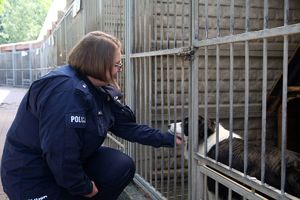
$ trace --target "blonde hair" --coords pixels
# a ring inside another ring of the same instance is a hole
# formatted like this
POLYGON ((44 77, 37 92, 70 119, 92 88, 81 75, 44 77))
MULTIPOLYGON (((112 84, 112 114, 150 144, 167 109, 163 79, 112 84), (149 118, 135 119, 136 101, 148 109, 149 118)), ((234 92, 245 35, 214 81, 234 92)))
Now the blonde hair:
POLYGON ((117 52, 121 49, 121 45, 120 41, 116 38, 110 35, 100 31, 94 31, 85 35, 73 48, 70 52, 68 56, 68 63, 73 67, 78 70, 83 74, 98 79, 107 83, 112 84, 119 88, 119 86, 116 81, 113 77, 111 73, 112 72, 111 68, 114 67, 114 57, 117 52), (108 71, 111 77, 107 77, 107 73, 108 71))

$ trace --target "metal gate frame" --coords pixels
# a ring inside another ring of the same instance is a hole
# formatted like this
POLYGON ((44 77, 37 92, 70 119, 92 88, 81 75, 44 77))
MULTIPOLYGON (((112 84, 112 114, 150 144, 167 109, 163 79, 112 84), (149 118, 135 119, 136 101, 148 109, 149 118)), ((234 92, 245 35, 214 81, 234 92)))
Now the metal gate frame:
MULTIPOLYGON (((220 58, 219 45, 226 44, 230 44, 230 72, 231 76, 230 85, 230 130, 232 133, 233 113, 233 84, 232 80, 233 66, 233 44, 237 42, 245 42, 245 99, 244 114, 244 125, 245 135, 247 138, 249 105, 249 41, 259 39, 263 39, 263 81, 262 104, 262 151, 265 152, 266 132, 266 106, 267 88, 266 84, 267 78, 267 39, 280 36, 284 37, 283 64, 283 72, 282 119, 282 161, 281 191, 275 190, 274 188, 266 186, 263 181, 255 181, 249 179, 245 179, 247 173, 242 173, 216 163, 208 158, 197 153, 198 139, 197 137, 198 123, 191 123, 189 129, 192 133, 192 137, 189 141, 191 159, 189 161, 189 199, 206 199, 204 184, 205 176, 209 176, 221 183, 225 184, 249 199, 262 199, 259 195, 250 190, 246 189, 236 182, 229 179, 218 174, 215 170, 221 170, 225 175, 245 184, 256 190, 268 195, 273 198, 289 199, 290 197, 284 193, 285 167, 286 163, 284 159, 286 148, 286 125, 287 89, 288 43, 288 36, 294 34, 300 33, 300 24, 288 25, 289 0, 284 0, 284 26, 272 28, 268 29, 268 0, 264 0, 264 29, 257 31, 249 31, 249 14, 250 0, 246 0, 245 4, 246 8, 245 33, 234 34, 234 0, 231 0, 230 11, 230 35, 221 37, 220 34, 220 14, 217 19, 217 38, 208 38, 208 14, 207 12, 208 0, 205 0, 205 28, 206 38, 202 40, 197 39, 198 34, 197 30, 198 18, 198 0, 190 0, 190 37, 189 46, 178 48, 138 53, 131 53, 132 35, 132 9, 133 0, 126 0, 125 40, 125 46, 126 78, 125 85, 127 97, 127 102, 130 107, 135 108, 133 85, 132 81, 133 77, 132 59, 142 57, 149 56, 178 55, 193 51, 195 54, 190 62, 190 80, 189 91, 199 91, 199 87, 198 83, 199 77, 199 62, 200 48, 204 48, 205 54, 205 81, 207 86, 207 70, 208 66, 207 62, 208 58, 207 52, 209 46, 216 46, 216 51, 217 75, 219 72, 220 58)), ((198 103, 200 98, 198 93, 189 92, 190 100, 189 118, 193 121, 198 121, 199 109, 198 103)), ((152 198, 157 199, 166 199, 161 194, 140 176, 137 175, 135 181, 152 194, 152 198)), ((216 123, 219 123, 219 93, 218 89, 220 85, 218 76, 217 78, 216 105, 216 123)), ((204 103, 205 119, 207 125, 208 113, 207 105, 208 99, 208 92, 205 87, 204 103)), ((262 157, 262 180, 264 179, 264 172, 265 162, 264 157, 262 157)), ((217 8, 217 13, 220 13, 220 0, 216 0, 217 8)), ((130 144, 129 149, 129 154, 134 156, 133 148, 130 144)), ((247 167, 247 160, 245 164, 247 167)))
MULTIPOLYGON (((216 46, 217 89, 216 94, 216 122, 218 125, 219 119, 219 93, 218 89, 220 86, 218 74, 219 74, 219 60, 220 56, 219 49, 220 44, 230 44, 230 131, 232 134, 233 104, 233 99, 232 95, 233 87, 232 79, 233 67, 233 44, 236 42, 245 42, 245 99, 244 124, 245 136, 247 137, 248 124, 249 102, 249 41, 259 39, 263 39, 263 81, 262 104, 262 155, 265 153, 266 133, 266 112, 267 88, 266 84, 267 80, 267 38, 282 36, 284 40, 283 59, 282 110, 282 121, 281 168, 281 191, 277 190, 264 184, 265 162, 265 156, 261 158, 262 181, 252 181, 246 178, 246 172, 241 173, 226 166, 223 166, 204 156, 197 153, 198 139, 197 135, 198 129, 198 123, 191 123, 189 129, 192 133, 192 140, 189 141, 191 158, 189 164, 190 168, 189 173, 189 186, 191 189, 189 193, 189 199, 205 199, 204 190, 199 190, 197 174, 200 170, 202 181, 205 181, 203 176, 208 176, 229 187, 241 194, 245 197, 251 199, 261 199, 262 197, 243 187, 239 184, 219 174, 214 170, 222 171, 226 176, 245 184, 275 199, 294 199, 289 195, 285 194, 284 187, 286 164, 284 157, 286 150, 286 127, 287 105, 287 86, 288 64, 288 36, 294 34, 300 33, 300 24, 288 25, 289 5, 289 0, 284 0, 284 26, 272 28, 268 29, 268 0, 264 0, 264 30, 254 31, 249 31, 249 16, 250 0, 245 1, 246 8, 245 33, 238 34, 234 34, 234 0, 231 0, 230 11, 230 35, 221 37, 220 34, 220 0, 216 0, 217 10, 218 15, 217 20, 217 38, 208 38, 208 16, 207 9, 209 0, 205 0, 205 39, 201 40, 196 39, 198 34, 197 29, 198 4, 198 0, 191 0, 192 26, 191 30, 192 46, 195 50, 195 58, 192 60, 191 73, 190 91, 199 91, 198 81, 199 49, 204 47, 205 53, 205 81, 207 84, 207 51, 209 46, 216 46)), ((192 121, 197 122, 199 113, 198 108, 199 96, 197 92, 195 93, 190 93, 190 111, 189 116, 192 121)), ((208 109, 207 110, 208 94, 207 88, 204 97, 205 104, 204 108, 206 129, 207 129, 208 109)), ((248 154, 245 149, 245 156, 248 154)), ((205 136, 207 139, 207 130, 205 136)), ((245 165, 247 168, 247 160, 245 165)))

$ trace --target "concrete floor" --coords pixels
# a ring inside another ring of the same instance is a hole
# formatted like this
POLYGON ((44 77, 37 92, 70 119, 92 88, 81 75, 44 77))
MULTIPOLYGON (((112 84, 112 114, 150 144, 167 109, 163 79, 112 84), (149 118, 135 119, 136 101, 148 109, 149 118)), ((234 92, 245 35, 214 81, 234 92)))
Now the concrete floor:
MULTIPOLYGON (((21 100, 25 94, 27 90, 28 89, 18 88, 14 88, 0 87, 0 156, 2 157, 3 148, 5 139, 6 138, 6 134, 15 116, 16 112, 21 100)), ((3 200, 8 199, 4 192, 3 191, 2 184, 0 181, 0 200, 3 200)))

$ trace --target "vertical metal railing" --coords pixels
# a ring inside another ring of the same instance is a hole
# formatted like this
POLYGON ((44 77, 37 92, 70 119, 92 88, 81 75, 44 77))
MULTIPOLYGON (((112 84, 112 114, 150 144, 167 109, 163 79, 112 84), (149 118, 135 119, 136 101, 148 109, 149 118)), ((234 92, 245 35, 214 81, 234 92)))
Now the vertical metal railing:
MULTIPOLYGON (((205 0, 201 1, 203 7, 204 35, 203 39, 196 39, 194 45, 198 51, 204 50, 203 75, 204 73, 204 102, 205 136, 204 141, 206 149, 207 147, 207 117, 215 115, 215 123, 224 122, 224 100, 222 96, 224 85, 226 82, 221 71, 225 64, 221 61, 227 56, 229 57, 229 73, 228 77, 229 87, 229 161, 228 168, 211 161, 203 155, 197 154, 197 148, 193 148, 191 158, 196 157, 200 165, 200 169, 203 174, 212 177, 226 185, 229 190, 229 194, 228 198, 232 199, 231 189, 241 194, 245 198, 251 198, 258 199, 262 197, 257 194, 253 195, 246 190, 243 190, 240 186, 231 184, 207 170, 206 165, 215 169, 222 171, 225 169, 225 174, 235 178, 248 186, 254 191, 256 190, 260 191, 268 197, 277 198, 291 198, 285 194, 286 159, 285 161, 287 136, 286 127, 287 119, 287 87, 289 48, 291 44, 288 39, 295 34, 299 34, 300 29, 296 30, 297 22, 290 26, 288 23, 290 7, 289 6, 290 1, 284 1, 283 13, 284 19, 284 26, 275 26, 268 28, 270 11, 274 8, 274 2, 270 2, 266 0, 260 5, 262 9, 258 11, 256 5, 250 0, 245 1, 242 7, 245 22, 243 33, 239 19, 237 27, 235 24, 235 19, 241 16, 235 16, 235 10, 240 9, 241 3, 231 0, 229 5, 221 3, 217 0, 213 3, 205 0), (283 67, 282 99, 281 136, 281 194, 274 188, 270 189, 265 183, 265 178, 266 146, 270 136, 268 124, 270 122, 267 115, 267 95, 270 90, 271 81, 268 75, 269 71, 273 74, 274 67, 268 61, 269 55, 274 55, 274 51, 275 45, 268 42, 268 40, 281 42, 280 37, 282 37, 283 67), (249 178, 247 172, 249 167, 248 158, 249 141, 254 139, 253 129, 254 125, 254 118, 260 119, 260 126, 261 154, 260 161, 261 175, 259 183, 252 182, 249 178), (238 129, 240 135, 243 135, 244 143, 243 151, 244 163, 242 174, 240 174, 231 167, 232 159, 232 142, 234 129, 238 129), (211 80, 207 77, 212 77, 212 71, 210 59, 215 60, 215 74, 216 80, 214 92, 210 87, 212 87, 211 80), (240 73, 241 67, 236 66, 236 62, 240 62, 241 58, 244 58, 243 79, 237 79, 235 73, 240 73), (243 80, 243 88, 242 90, 244 94, 243 111, 238 103, 241 99, 237 99, 240 94, 240 80, 243 80), (221 14, 223 23, 229 18, 228 34, 224 29, 224 23, 221 27, 219 23, 221 14), (255 74, 257 67, 252 66, 261 58, 261 74, 255 74), (262 14, 262 26, 260 29, 257 25, 255 14, 259 15, 262 14), (253 109, 256 105, 254 104, 261 104, 261 113, 253 114, 253 109), (241 118, 243 121, 243 126, 237 127, 233 121, 236 120, 238 124, 241 118), (261 89, 261 93, 259 93, 260 100, 253 97, 257 94, 258 85, 261 89), (210 111, 210 104, 215 103, 215 112, 210 111), (215 30, 212 26, 213 19, 216 19, 216 25, 215 30), (224 10, 228 9, 230 14, 224 14, 224 10), (256 48, 257 44, 262 45, 261 49, 256 48), (210 98, 215 95, 215 102, 210 98), (212 15, 214 9, 217 15, 212 15), (243 53, 239 50, 244 47, 243 53), (212 50, 215 50, 215 54, 212 54, 212 50), (212 36, 215 32, 217 37, 212 36), (228 45, 228 50, 224 45, 228 45), (271 46, 272 50, 267 46, 271 46)), ((215 160, 218 160, 218 146, 216 146, 216 151, 215 160)), ((191 104, 191 109, 194 110, 198 106, 191 104)), ((196 73, 195 67, 192 67, 192 74, 196 73)), ((218 184, 216 183, 215 194, 218 190, 218 184)), ((218 142, 218 129, 216 129, 217 135, 218 142)), ((193 17, 198 18, 199 16, 192 15, 193 17)), ((204 198, 205 199, 206 195, 204 190, 204 198)), ((201 63, 199 66, 202 71, 201 63)))
MULTIPOLYGON (((245 109, 244 112, 244 144, 244 176, 248 175, 247 174, 248 162, 248 128, 249 108, 249 58, 249 42, 247 39, 245 42, 245 91, 244 102, 245 100, 244 109, 245 109)), ((245 16, 245 31, 246 33, 250 31, 250 0, 246 0, 246 6, 245 4, 246 9, 245 16)))
MULTIPOLYGON (((267 50, 268 52, 267 46, 268 42, 266 38, 264 38, 263 41, 263 75, 262 82, 263 80, 262 93, 262 118, 261 125, 262 123, 261 138, 261 181, 263 185, 265 182, 265 167, 266 155, 265 157, 266 149, 266 126, 267 120, 266 116, 267 106, 267 71, 268 61, 267 50)), ((264 0, 264 29, 265 31, 268 27, 268 19, 269 15, 268 8, 268 0, 264 0)))
MULTIPOLYGON (((288 75, 288 35, 283 35, 283 64, 283 69, 282 78, 283 76, 282 85, 282 132, 281 153, 281 194, 283 195, 285 191, 286 170, 286 159, 285 155, 286 151, 286 134, 287 104, 287 87, 288 79, 287 81, 288 75)), ((289 2, 290 1, 286 0, 284 2, 284 26, 288 26, 289 8, 289 2)))
MULTIPOLYGON (((132 79, 133 81, 133 71, 132 62, 130 58, 130 54, 132 53, 132 41, 133 37, 131 33, 133 29, 132 28, 132 21, 133 17, 131 13, 132 13, 133 5, 131 0, 127 0, 125 3, 125 22, 126 20, 125 27, 125 63, 126 69, 125 67, 125 72, 126 80, 125 78, 126 98, 126 104, 131 107, 134 112, 134 95, 133 91, 134 85, 132 79)), ((129 144, 127 152, 130 156, 133 156, 133 148, 129 144)))

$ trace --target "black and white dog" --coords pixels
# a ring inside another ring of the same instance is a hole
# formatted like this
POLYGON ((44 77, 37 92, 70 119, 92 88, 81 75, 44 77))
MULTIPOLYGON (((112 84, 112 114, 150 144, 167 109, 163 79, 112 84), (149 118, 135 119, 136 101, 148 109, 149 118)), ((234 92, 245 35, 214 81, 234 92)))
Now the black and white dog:
MULTIPOLYGON (((218 161, 224 164, 228 165, 229 159, 229 136, 230 132, 224 128, 221 124, 216 124, 211 120, 207 119, 207 156, 214 159, 216 154, 216 126, 219 128, 219 144, 218 161)), ((300 154, 286 150, 286 170, 285 191, 290 194, 300 198, 300 154)), ((281 156, 280 149, 274 146, 268 147, 267 145, 265 155, 265 182, 274 187, 280 189, 281 179, 281 156)), ((249 141, 248 144, 248 162, 247 175, 254 177, 260 180, 261 172, 261 146, 257 142, 249 141)), ((232 146, 232 168, 243 172, 244 168, 244 140, 237 134, 233 133, 232 146)), ((174 133, 176 128, 176 133, 180 138, 183 132, 186 142, 189 133, 188 127, 189 121, 186 117, 183 122, 174 123, 169 125, 169 131, 174 133)), ((198 150, 200 154, 204 155, 204 129, 205 123, 203 117, 199 116, 198 128, 199 148, 198 150)), ((228 189, 220 185, 218 194, 221 199, 228 199, 228 189)), ((214 193, 214 183, 212 179, 208 180, 208 187, 209 191, 214 193)), ((187 158, 188 154, 187 155, 188 147, 185 141, 185 158, 187 158)))

